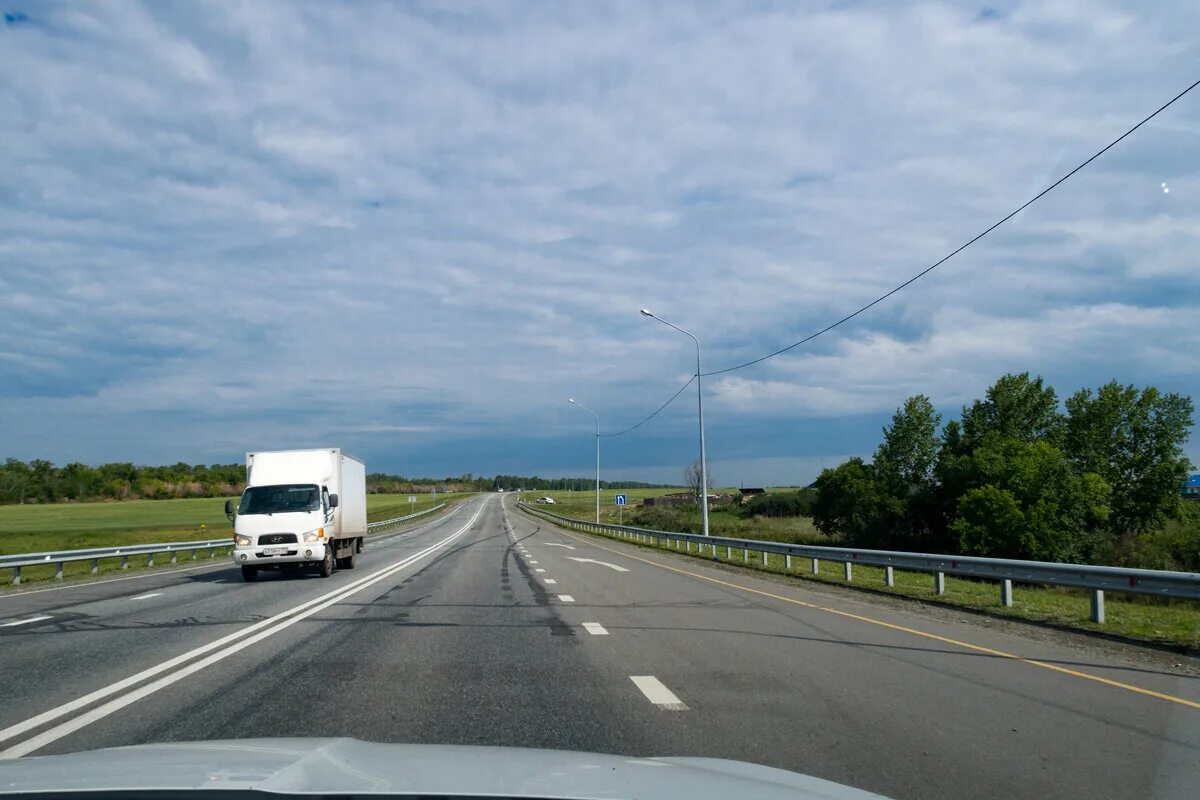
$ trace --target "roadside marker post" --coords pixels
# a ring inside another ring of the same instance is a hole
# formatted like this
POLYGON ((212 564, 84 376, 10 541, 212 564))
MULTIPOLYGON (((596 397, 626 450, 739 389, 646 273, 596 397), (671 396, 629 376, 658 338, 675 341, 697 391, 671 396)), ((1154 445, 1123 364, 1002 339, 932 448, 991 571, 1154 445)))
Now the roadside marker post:
POLYGON ((624 494, 617 494, 615 497, 615 504, 618 509, 618 524, 620 524, 623 516, 623 509, 627 504, 627 496, 624 494))

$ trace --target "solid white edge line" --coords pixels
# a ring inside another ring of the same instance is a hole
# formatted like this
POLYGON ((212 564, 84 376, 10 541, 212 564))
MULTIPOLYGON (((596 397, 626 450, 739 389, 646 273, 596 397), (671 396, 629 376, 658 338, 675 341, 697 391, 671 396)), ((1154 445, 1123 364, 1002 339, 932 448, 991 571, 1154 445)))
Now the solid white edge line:
POLYGON ((52 619, 52 615, 40 615, 34 617, 0 624, 0 627, 14 627, 52 619))
MULTIPOLYGON (((369 585, 390 575, 448 543, 459 536, 473 524, 483 510, 483 503, 468 522, 455 533, 440 542, 366 576, 285 611, 147 669, 31 718, 16 723, 0 731, 0 742, 6 741, 131 687, 141 682, 272 625, 278 626, 262 633, 268 635, 283 628, 288 616, 302 613, 305 617, 352 594, 369 585)), ((90 723, 93 712, 115 705, 135 695, 132 693, 78 718, 0 752, 0 759, 14 758, 37 749, 71 731, 42 740, 57 731, 70 726, 72 731, 90 723)), ((170 683, 184 676, 182 670, 163 679, 174 678, 170 683)), ((223 657, 237 651, 231 649, 214 655, 223 657)), ((263 638, 255 635, 253 642, 263 638)), ((157 685, 160 681, 143 688, 157 685)))
POLYGON ((599 622, 585 622, 581 625, 590 635, 609 635, 609 633, 599 622))
POLYGON ((649 701, 664 710, 681 711, 689 710, 688 706, 685 704, 658 679, 654 676, 630 676, 631 680, 649 701))
POLYGON ((141 600, 148 599, 159 596, 162 596, 163 592, 154 592, 128 598, 131 600, 141 600))

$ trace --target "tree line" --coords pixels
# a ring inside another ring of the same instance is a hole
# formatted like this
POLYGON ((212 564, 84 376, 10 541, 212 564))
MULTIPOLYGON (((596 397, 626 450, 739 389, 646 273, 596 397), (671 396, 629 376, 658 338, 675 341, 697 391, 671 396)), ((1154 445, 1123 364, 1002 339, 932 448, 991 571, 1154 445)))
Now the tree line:
POLYGON ((1186 568, 1200 566, 1200 530, 1195 505, 1181 500, 1180 487, 1192 466, 1182 452, 1192 426, 1193 406, 1190 397, 1112 382, 1095 389, 1079 389, 1061 407, 1055 390, 1037 376, 1006 374, 988 389, 985 397, 962 408, 961 418, 942 423, 927 395, 911 396, 895 414, 870 462, 857 457, 822 473, 814 484, 813 519, 819 530, 853 546, 1039 560, 1186 568))
MULTIPOLYGON (((236 496, 245 488, 246 475, 245 464, 190 465, 182 462, 167 466, 141 466, 125 462, 94 466, 73 462, 60 467, 47 460, 21 461, 10 457, 0 467, 0 504, 11 504, 198 497, 236 496)), ((549 479, 511 475, 477 476, 470 473, 444 478, 412 478, 380 472, 367 474, 367 492, 372 493, 423 493, 433 491, 486 491, 524 489, 535 491, 563 490, 586 491, 594 488, 594 478, 559 478, 549 479)), ((648 488, 653 484, 602 481, 602 487, 615 489, 648 488)))

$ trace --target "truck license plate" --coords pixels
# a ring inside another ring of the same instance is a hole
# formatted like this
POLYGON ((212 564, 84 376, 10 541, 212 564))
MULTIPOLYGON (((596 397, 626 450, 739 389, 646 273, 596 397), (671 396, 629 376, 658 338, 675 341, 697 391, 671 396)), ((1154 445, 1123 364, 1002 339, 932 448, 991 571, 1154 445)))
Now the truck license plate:
POLYGON ((288 548, 284 547, 264 547, 262 551, 264 555, 281 555, 286 554, 288 548))

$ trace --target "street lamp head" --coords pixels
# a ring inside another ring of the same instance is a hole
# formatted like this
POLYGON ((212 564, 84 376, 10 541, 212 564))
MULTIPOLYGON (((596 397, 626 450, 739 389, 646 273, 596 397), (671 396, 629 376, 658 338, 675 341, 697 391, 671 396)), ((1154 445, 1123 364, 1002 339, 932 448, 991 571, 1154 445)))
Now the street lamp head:
POLYGON ((577 402, 573 399, 575 398, 569 398, 568 401, 569 403, 574 404, 577 402))
POLYGON ((643 308, 644 309, 640 309, 640 314, 647 317, 654 317, 654 314, 648 310, 643 308))

